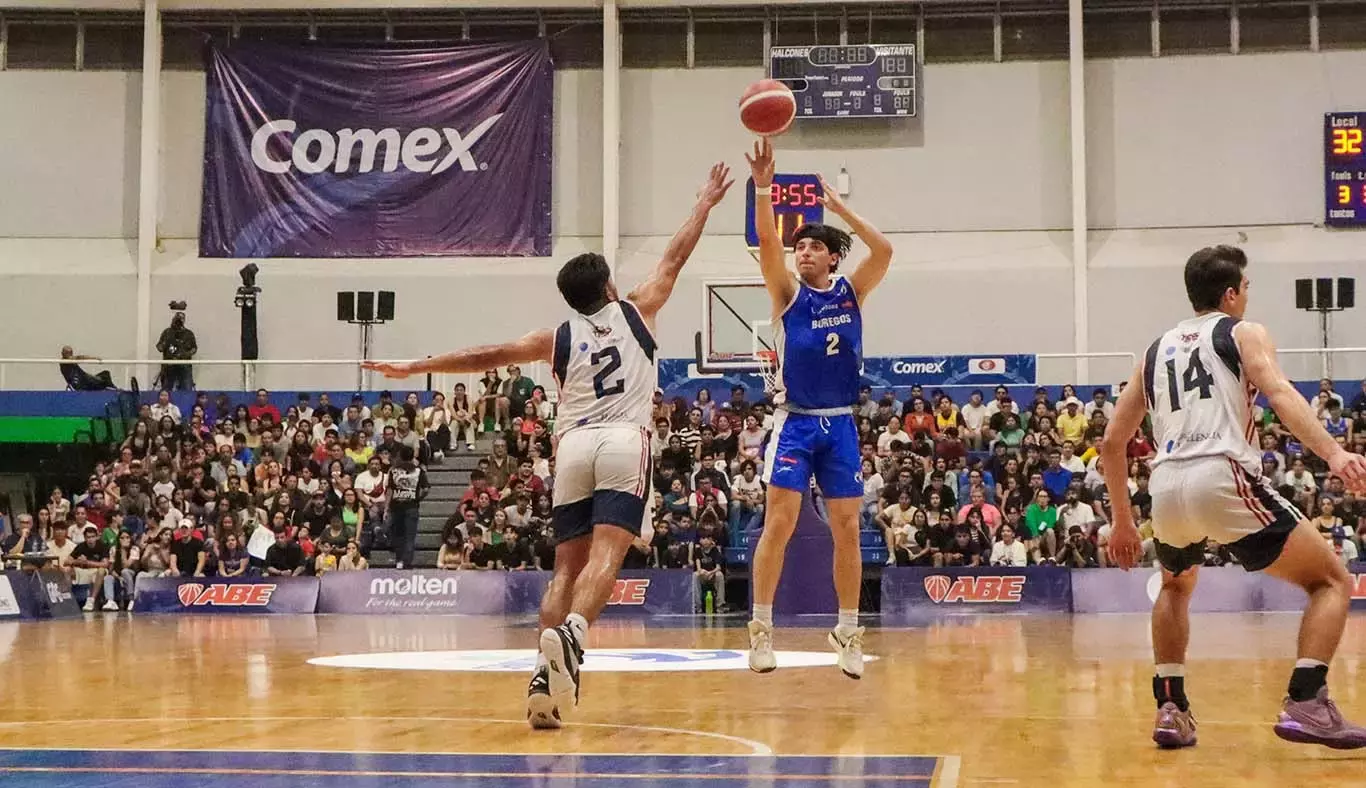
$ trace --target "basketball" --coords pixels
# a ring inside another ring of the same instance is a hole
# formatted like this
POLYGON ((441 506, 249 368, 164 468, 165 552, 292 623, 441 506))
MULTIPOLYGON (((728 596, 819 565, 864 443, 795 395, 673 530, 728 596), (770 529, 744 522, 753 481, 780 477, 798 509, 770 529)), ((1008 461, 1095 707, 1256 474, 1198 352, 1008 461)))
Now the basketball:
POLYGON ((759 136, 778 136, 785 132, 794 120, 796 112, 796 103, 791 89, 779 81, 771 79, 763 79, 754 83, 745 90, 739 101, 740 119, 745 128, 759 136))

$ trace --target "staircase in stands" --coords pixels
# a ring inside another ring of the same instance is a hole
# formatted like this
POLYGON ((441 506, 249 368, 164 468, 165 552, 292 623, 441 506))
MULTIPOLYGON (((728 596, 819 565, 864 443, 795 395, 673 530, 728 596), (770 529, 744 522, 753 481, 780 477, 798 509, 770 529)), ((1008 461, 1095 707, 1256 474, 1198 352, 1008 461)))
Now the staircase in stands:
MULTIPOLYGON (((467 450, 463 447, 447 452, 441 461, 427 465, 427 474, 432 487, 428 496, 421 506, 414 564, 414 568, 435 568, 440 547, 442 529, 448 518, 458 510, 461 498, 469 487, 470 472, 476 468, 479 460, 491 454, 492 438, 484 437, 475 444, 474 450, 467 450)), ((392 550, 374 550, 369 558, 372 568, 392 568, 396 562, 392 550)))

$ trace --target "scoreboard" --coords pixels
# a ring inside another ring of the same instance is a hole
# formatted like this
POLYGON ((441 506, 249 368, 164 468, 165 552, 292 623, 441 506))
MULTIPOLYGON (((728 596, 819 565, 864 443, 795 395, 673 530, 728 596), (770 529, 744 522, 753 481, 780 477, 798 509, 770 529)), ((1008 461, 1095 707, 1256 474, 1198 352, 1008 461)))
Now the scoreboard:
POLYGON ((915 117, 917 104, 916 77, 917 56, 915 44, 877 45, 820 45, 771 47, 770 52, 770 77, 787 85, 794 91, 797 107, 797 118, 838 118, 915 117))
POLYGON ((1325 198, 1326 202, 1325 225, 1331 227, 1366 227, 1366 154, 1363 147, 1363 132, 1366 128, 1366 112, 1331 112, 1324 115, 1324 131, 1325 198))

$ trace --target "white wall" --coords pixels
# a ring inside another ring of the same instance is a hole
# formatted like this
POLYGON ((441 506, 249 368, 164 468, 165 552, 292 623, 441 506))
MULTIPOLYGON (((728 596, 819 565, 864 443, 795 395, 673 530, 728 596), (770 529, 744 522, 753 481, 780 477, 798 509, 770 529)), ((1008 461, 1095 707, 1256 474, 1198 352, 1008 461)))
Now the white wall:
POLYGON ((1366 51, 1173 57, 1087 61, 1086 66, 1089 224, 1101 228, 1188 227, 1323 222, 1322 144, 1323 113, 1332 110, 1356 110, 1366 105, 1366 51))
MULTIPOLYGON (((1066 124, 1068 101, 1066 63, 930 64, 924 71, 923 118, 849 124, 830 120, 801 122, 776 142, 780 172, 821 172, 832 178, 843 166, 851 175, 853 200, 883 229, 890 232, 1052 229, 1070 227, 1069 146, 1066 124)), ((754 140, 736 121, 736 101, 748 84, 764 75, 759 68, 627 70, 623 72, 622 170, 623 234, 658 235, 670 233, 689 210, 695 189, 711 164, 722 158, 738 168, 741 182, 749 175, 741 155, 754 140)), ((742 233, 742 210, 734 209, 717 218, 720 231, 742 233)))
MULTIPOLYGON (((1087 65, 1090 216, 1094 226, 1129 228, 1092 234, 1090 304, 1092 349, 1136 352, 1186 310, 1179 269, 1193 249, 1212 243, 1243 243, 1253 259, 1253 315, 1273 326, 1283 346, 1316 344, 1316 322, 1292 309, 1290 281, 1300 276, 1353 274, 1361 267, 1361 236, 1309 227, 1321 210, 1319 155, 1322 111, 1366 106, 1366 52, 1090 61, 1087 65)), ((932 64, 925 68, 922 119, 860 126, 803 124, 779 141, 781 170, 851 173, 851 204, 893 235, 898 251, 891 275, 868 307, 868 353, 1066 352, 1072 343, 1066 66, 1052 63, 932 64)), ((136 227, 138 80, 137 74, 0 71, 0 106, 26 108, 0 114, 0 305, 12 328, 0 333, 0 357, 47 355, 63 342, 102 356, 135 356, 133 237, 136 227)), ((500 340, 560 319, 553 273, 566 256, 601 246, 601 72, 571 70, 556 75, 553 257, 509 260, 266 260, 261 264, 261 347, 264 358, 348 358, 356 355, 357 329, 334 321, 337 289, 392 289, 398 293, 399 322, 375 330, 375 356, 416 356, 466 344, 500 340)), ((711 161, 727 159, 743 184, 746 135, 734 121, 736 97, 758 69, 628 70, 623 73, 621 281, 629 287, 647 272, 684 216, 711 161)), ((242 260, 200 260, 195 252, 202 173, 204 87, 201 73, 166 73, 163 78, 161 249, 153 261, 153 339, 173 298, 186 298, 204 358, 236 356, 239 316, 231 301, 242 260)), ((715 215, 660 325, 665 355, 688 355, 700 323, 701 281, 756 273, 740 236, 744 195, 738 187, 715 215)), ((1338 318, 1338 345, 1366 334, 1366 312, 1338 318)), ((352 386, 352 370, 306 373, 313 385, 352 386)), ((300 370, 275 370, 261 381, 283 389, 300 370)), ((51 372, 34 372, 34 385, 50 385, 51 372)))
POLYGON ((136 236, 138 192, 138 119, 140 111, 140 75, 131 72, 0 71, 0 192, 0 237, 41 238, 127 238, 136 236))

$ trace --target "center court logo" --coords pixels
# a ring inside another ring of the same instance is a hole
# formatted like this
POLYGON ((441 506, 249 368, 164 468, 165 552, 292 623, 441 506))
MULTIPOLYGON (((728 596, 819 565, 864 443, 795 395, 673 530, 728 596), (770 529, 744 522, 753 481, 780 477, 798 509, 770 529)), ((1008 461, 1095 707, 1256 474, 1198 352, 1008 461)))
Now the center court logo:
MULTIPOLYGON (((492 650, 400 652, 339 655, 313 658, 308 663, 316 666, 365 669, 470 672, 530 672, 536 664, 536 651, 532 649, 500 649, 492 650)), ((585 672, 678 672, 748 670, 748 656, 746 651, 730 649, 589 649, 581 668, 585 672)), ((791 668, 835 666, 837 657, 832 651, 814 652, 778 651, 775 655, 780 667, 791 668)), ((864 662, 874 661, 878 657, 865 655, 864 662)))
POLYGON ((394 172, 401 166, 411 172, 441 174, 459 162, 461 170, 468 172, 486 169, 488 165, 476 162, 471 150, 502 117, 502 113, 487 118, 463 136, 458 129, 421 127, 402 134, 395 127, 377 130, 343 128, 334 133, 323 129, 310 129, 293 136, 298 127, 297 121, 286 119, 268 121, 254 132, 251 144, 251 159, 258 169, 275 174, 284 174, 294 168, 305 174, 315 174, 330 170, 339 174, 348 173, 357 156, 355 173, 368 173, 375 170, 381 147, 384 154, 378 169, 383 172, 394 172), (290 156, 283 159, 272 155, 270 142, 278 136, 289 143, 290 156))
POLYGON ((1020 603, 1026 577, 1018 575, 994 576, 965 576, 954 578, 944 575, 931 575, 923 579, 923 585, 927 594, 935 604, 948 603, 1020 603))

